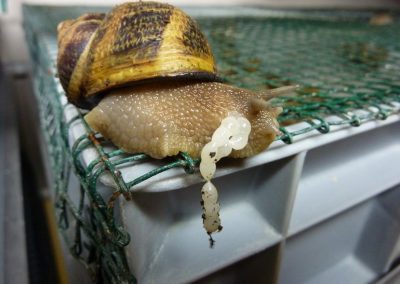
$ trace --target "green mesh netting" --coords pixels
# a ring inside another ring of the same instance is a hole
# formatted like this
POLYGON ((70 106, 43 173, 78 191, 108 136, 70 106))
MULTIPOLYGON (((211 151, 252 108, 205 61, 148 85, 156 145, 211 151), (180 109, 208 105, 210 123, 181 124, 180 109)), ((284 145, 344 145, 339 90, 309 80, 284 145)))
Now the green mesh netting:
MULTIPOLYGON (((197 18, 200 26, 209 39, 216 58, 221 76, 228 82, 235 85, 256 90, 262 90, 287 85, 300 85, 297 96, 279 97, 274 103, 284 105, 284 111, 279 118, 283 135, 277 138, 287 143, 292 143, 294 137, 315 130, 326 134, 333 125, 358 126, 366 121, 377 119, 382 120, 395 113, 399 113, 400 93, 400 25, 398 15, 393 15, 393 24, 382 26, 374 26, 367 23, 373 12, 288 12, 242 17, 207 17, 203 10, 203 16, 197 18), (301 121, 305 127, 294 130, 287 126, 301 121)), ((136 282, 127 264, 124 248, 130 241, 129 236, 115 217, 114 201, 121 195, 129 199, 137 184, 171 168, 182 168, 188 173, 193 173, 198 162, 184 153, 171 160, 165 160, 162 166, 132 180, 124 180, 119 169, 128 163, 151 160, 144 154, 127 154, 115 148, 103 147, 108 143, 98 133, 94 133, 83 120, 80 112, 67 121, 64 115, 63 92, 55 76, 56 39, 55 28, 60 20, 77 16, 89 8, 57 8, 26 6, 24 10, 26 33, 34 69, 34 89, 39 105, 39 112, 43 132, 47 142, 54 182, 55 200, 59 221, 59 227, 73 255, 87 267, 94 279, 112 283, 136 282), (118 185, 110 199, 106 200, 97 190, 99 177, 105 172, 109 172, 118 185), (71 165, 79 179, 80 185, 78 202, 74 202, 68 189, 68 185, 71 165), (71 144, 68 137, 71 124, 78 121, 84 125, 87 132, 71 144), (98 158, 87 166, 82 161, 82 152, 90 147, 96 150, 98 158)), ((105 8, 90 8, 95 11, 105 11, 105 8)), ((242 9, 230 9, 237 14, 242 9)))
POLYGON ((218 61, 221 73, 228 82, 243 87, 258 90, 267 89, 287 85, 300 85, 299 94, 294 97, 283 97, 278 101, 286 107, 279 120, 283 126, 300 121, 309 121, 310 127, 291 133, 283 129, 284 136, 279 138, 290 144, 293 136, 317 129, 324 133, 329 132, 329 125, 347 124, 358 126, 363 121, 373 119, 384 119, 398 108, 393 107, 392 103, 399 100, 400 76, 400 31, 396 25, 381 27, 373 26, 361 21, 323 21, 299 19, 286 20, 282 19, 245 18, 233 19, 202 19, 200 23, 210 40, 218 61), (352 112, 356 109, 364 109, 365 113, 357 115, 352 112), (328 121, 324 119, 329 115, 335 115, 338 119, 328 121))

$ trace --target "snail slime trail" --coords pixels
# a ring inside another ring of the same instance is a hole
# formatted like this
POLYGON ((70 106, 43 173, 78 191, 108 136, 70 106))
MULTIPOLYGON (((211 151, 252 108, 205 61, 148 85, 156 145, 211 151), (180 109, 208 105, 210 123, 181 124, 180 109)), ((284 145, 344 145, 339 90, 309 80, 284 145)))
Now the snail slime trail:
POLYGON ((247 145, 250 132, 251 132, 251 124, 247 119, 236 112, 230 112, 226 118, 222 120, 221 124, 213 133, 211 141, 204 146, 201 152, 200 172, 202 176, 206 181, 201 191, 202 198, 201 203, 203 211, 202 217, 203 221, 203 226, 209 236, 210 247, 213 247, 215 241, 210 234, 223 230, 222 229, 219 213, 220 206, 218 200, 218 192, 216 188, 212 183, 211 180, 215 173, 216 168, 216 164, 220 159, 229 155, 234 150, 241 150, 247 145))

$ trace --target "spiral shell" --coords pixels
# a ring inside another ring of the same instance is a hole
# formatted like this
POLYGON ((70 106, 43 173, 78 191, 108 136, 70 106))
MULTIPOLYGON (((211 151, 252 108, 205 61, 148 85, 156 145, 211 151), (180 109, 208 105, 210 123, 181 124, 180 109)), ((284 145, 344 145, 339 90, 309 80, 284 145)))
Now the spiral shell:
POLYGON ((112 88, 154 78, 183 76, 201 78, 215 78, 216 69, 214 59, 209 44, 196 23, 180 9, 167 4, 152 2, 131 2, 117 6, 108 14, 86 14, 74 20, 68 20, 61 23, 58 28, 58 37, 59 51, 57 63, 60 80, 70 101, 83 108, 89 108, 99 99, 94 96, 112 88))

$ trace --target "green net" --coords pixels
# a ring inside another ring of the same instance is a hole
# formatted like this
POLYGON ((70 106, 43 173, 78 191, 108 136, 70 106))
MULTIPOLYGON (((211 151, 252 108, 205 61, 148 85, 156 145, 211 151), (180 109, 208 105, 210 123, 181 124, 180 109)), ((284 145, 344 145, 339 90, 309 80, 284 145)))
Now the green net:
POLYGON ((400 31, 397 25, 381 27, 373 26, 361 21, 322 21, 298 19, 291 20, 254 18, 233 19, 202 19, 200 23, 210 40, 218 61, 221 73, 228 82, 246 88, 261 90, 287 85, 300 85, 299 94, 294 97, 282 97, 278 102, 285 106, 284 111, 279 120, 283 126, 294 122, 307 121, 311 126, 292 133, 283 128, 284 136, 280 137, 284 142, 291 143, 292 137, 316 129, 323 133, 329 132, 329 126, 344 124, 358 126, 364 121, 374 119, 384 119, 398 109, 392 104, 399 101, 400 73, 399 65, 400 57, 400 31), (362 109, 366 111, 357 114, 353 111, 362 109), (333 115, 334 119, 328 120, 327 116, 333 115))
MULTIPOLYGON (((294 137, 316 130, 322 133, 328 133, 332 126, 358 126, 368 120, 384 120, 390 115, 399 113, 400 95, 400 20, 395 14, 392 24, 381 26, 369 25, 368 21, 372 14, 367 12, 314 12, 270 13, 266 11, 253 16, 200 16, 197 21, 209 39, 218 64, 220 75, 231 84, 255 90, 263 90, 288 85, 300 85, 295 96, 280 97, 273 102, 284 106, 284 111, 279 118, 283 135, 276 139, 292 144, 294 137), (301 122, 302 127, 293 129, 289 125, 301 122)), ((78 16, 89 8, 57 8, 26 6, 24 10, 26 34, 34 69, 34 89, 39 105, 39 112, 42 128, 48 148, 54 183, 55 203, 58 213, 60 231, 64 236, 72 254, 87 267, 94 279, 112 283, 130 283, 136 281, 127 264, 124 248, 130 241, 129 235, 116 218, 115 201, 121 195, 129 199, 137 184, 172 168, 181 168, 188 173, 193 173, 199 161, 183 153, 174 158, 161 161, 160 166, 131 180, 124 180, 120 168, 133 163, 147 162, 152 159, 144 154, 127 154, 113 147, 85 123, 79 110, 75 109, 74 115, 65 117, 65 108, 75 108, 66 102, 61 86, 55 76, 56 39, 55 28, 59 20, 78 16), (113 194, 106 196, 98 191, 99 177, 106 172, 110 174, 116 185, 113 194), (84 129, 83 134, 73 142, 70 138, 70 128, 75 123, 80 123, 84 129), (68 188, 71 166, 79 180, 81 190, 68 188), (82 153, 89 148, 97 153, 97 158, 88 164, 83 162, 82 153), (74 201, 73 195, 78 196, 74 201)), ((91 8, 97 12, 105 8, 91 8)), ((205 9, 202 15, 208 15, 205 9)))

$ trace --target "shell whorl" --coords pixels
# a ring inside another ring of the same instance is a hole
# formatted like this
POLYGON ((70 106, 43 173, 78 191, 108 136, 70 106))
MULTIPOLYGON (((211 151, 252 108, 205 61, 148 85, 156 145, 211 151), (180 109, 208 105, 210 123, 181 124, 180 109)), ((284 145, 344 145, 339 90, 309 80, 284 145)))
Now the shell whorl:
POLYGON ((195 22, 181 10, 171 5, 154 2, 131 2, 117 6, 100 20, 100 13, 94 21, 87 14, 76 19, 63 22, 59 28, 59 50, 58 67, 60 79, 70 101, 81 107, 88 108, 92 97, 106 90, 135 82, 162 77, 169 77, 199 74, 207 74, 211 77, 215 77, 216 70, 213 56, 209 45, 206 39, 195 22), (80 52, 79 58, 76 56, 80 52))
POLYGON ((102 13, 91 13, 89 14, 85 14, 74 20, 67 20, 60 23, 57 28, 58 34, 58 52, 57 65, 60 81, 64 89, 67 90, 73 73, 76 68, 77 64, 91 37, 95 32, 106 15, 102 13))

